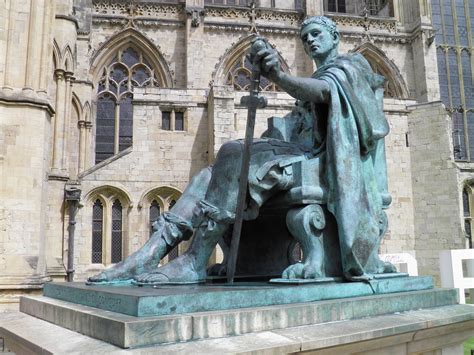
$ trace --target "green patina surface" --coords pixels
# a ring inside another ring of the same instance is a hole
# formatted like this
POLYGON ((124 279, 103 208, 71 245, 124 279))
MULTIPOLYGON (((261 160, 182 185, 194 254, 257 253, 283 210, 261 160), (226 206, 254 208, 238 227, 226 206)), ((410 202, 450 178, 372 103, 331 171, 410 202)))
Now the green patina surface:
MULTIPOLYGON (((44 296, 124 314, 135 316, 156 316, 208 311, 212 311, 295 303, 345 298, 410 291, 423 290, 433 288, 433 277, 425 276, 418 277, 404 277, 373 280, 369 283, 359 282, 340 282, 326 283, 322 285, 315 284, 305 285, 271 285, 267 283, 237 283, 232 286, 220 285, 163 286, 158 288, 140 287, 135 287, 119 284, 112 286, 86 286, 81 283, 47 283, 44 288, 44 296)), ((379 306, 396 312, 398 308, 397 304, 378 302, 379 306)))

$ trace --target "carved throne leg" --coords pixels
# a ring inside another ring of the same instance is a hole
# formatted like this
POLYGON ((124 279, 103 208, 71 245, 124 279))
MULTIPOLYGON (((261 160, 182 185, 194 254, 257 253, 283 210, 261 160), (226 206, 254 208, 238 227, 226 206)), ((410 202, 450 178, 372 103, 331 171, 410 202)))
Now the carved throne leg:
POLYGON ((325 215, 321 206, 317 204, 313 204, 300 208, 291 209, 287 214, 286 221, 289 230, 293 237, 300 243, 303 253, 303 262, 291 265, 284 271, 282 277, 291 279, 295 278, 310 279, 325 277, 324 262, 324 250, 322 232, 326 225, 325 215))

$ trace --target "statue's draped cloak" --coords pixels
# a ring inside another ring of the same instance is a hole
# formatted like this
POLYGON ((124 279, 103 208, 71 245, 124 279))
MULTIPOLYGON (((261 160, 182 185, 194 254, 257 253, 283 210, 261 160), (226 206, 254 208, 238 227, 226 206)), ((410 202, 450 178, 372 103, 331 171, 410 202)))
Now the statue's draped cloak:
POLYGON ((381 160, 381 152, 384 148, 383 137, 388 134, 389 128, 382 109, 382 93, 383 77, 373 73, 367 61, 359 53, 337 57, 328 64, 317 69, 313 77, 327 82, 330 88, 330 99, 327 105, 313 105, 315 116, 315 144, 325 148, 326 158, 327 202, 328 210, 333 213, 337 221, 344 272, 355 277, 367 273, 381 272, 381 264, 376 256, 380 237, 380 225, 383 218, 383 203, 382 196, 386 191, 386 170, 384 152, 381 160))
MULTIPOLYGON (((319 175, 326 198, 320 203, 327 203, 327 208, 336 217, 344 272, 349 276, 360 276, 366 273, 383 273, 383 264, 378 257, 378 248, 386 220, 383 210, 390 202, 387 185, 384 139, 389 130, 382 108, 384 78, 373 72, 368 62, 359 53, 337 56, 330 63, 321 67, 313 74, 313 78, 326 81, 331 89, 329 103, 319 104, 299 102, 288 118, 293 125, 290 137, 279 137, 277 132, 266 132, 263 139, 256 139, 253 144, 249 175, 249 198, 244 219, 253 219, 257 217, 259 208, 279 191, 290 190, 293 186, 291 167, 292 162, 318 158, 319 175)), ((229 170, 223 165, 240 160, 242 148, 228 149, 233 146, 243 146, 243 141, 232 141, 219 151, 215 170, 229 170)))

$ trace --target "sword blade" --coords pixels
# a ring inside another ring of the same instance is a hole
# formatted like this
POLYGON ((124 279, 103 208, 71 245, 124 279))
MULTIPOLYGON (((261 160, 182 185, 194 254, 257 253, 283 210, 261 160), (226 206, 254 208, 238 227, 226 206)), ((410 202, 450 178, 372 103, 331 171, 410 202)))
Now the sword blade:
POLYGON ((252 71, 252 87, 248 103, 248 111, 244 144, 244 148, 242 158, 240 179, 239 180, 239 189, 237 203, 235 220, 233 229, 229 259, 227 265, 227 283, 232 284, 234 280, 237 258, 240 241, 244 210, 246 200, 249 169, 255 123, 257 108, 261 106, 258 93, 260 78, 260 73, 257 71, 252 71))

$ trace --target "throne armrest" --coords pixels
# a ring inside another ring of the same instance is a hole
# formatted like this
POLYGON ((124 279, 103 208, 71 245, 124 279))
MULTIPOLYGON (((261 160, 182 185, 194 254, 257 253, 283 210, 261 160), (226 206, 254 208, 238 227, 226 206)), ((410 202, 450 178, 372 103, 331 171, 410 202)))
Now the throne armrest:
POLYGON ((323 205, 327 203, 327 189, 325 180, 322 175, 321 168, 321 160, 325 157, 320 156, 310 159, 286 163, 283 161, 280 165, 286 169, 290 169, 294 180, 294 186, 290 189, 279 194, 268 203, 273 207, 284 206, 290 206, 310 204, 318 204, 323 205))
POLYGON ((278 139, 284 141, 290 141, 291 134, 293 126, 291 121, 294 121, 290 118, 286 117, 282 117, 272 116, 267 119, 268 126, 267 130, 260 136, 263 138, 271 138, 278 139))

